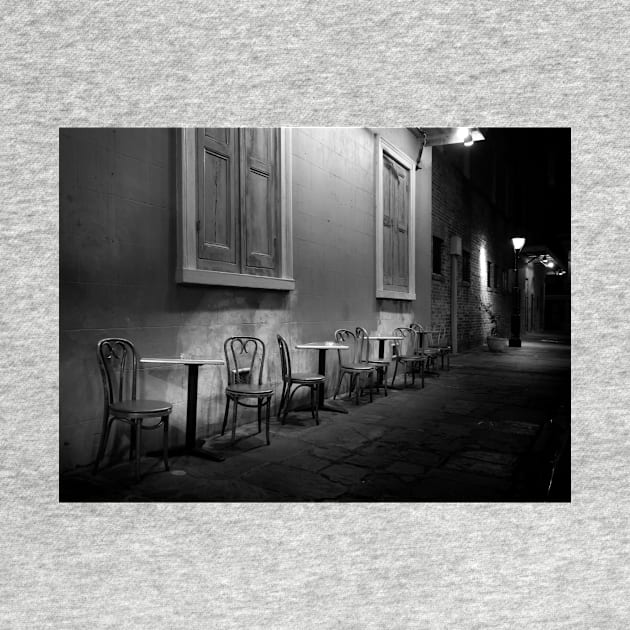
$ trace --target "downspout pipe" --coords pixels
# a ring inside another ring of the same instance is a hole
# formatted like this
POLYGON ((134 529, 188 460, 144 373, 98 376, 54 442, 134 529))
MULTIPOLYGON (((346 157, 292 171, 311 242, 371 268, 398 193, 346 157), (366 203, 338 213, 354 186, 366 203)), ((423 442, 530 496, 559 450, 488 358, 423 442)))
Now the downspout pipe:
POLYGON ((453 354, 457 354, 458 350, 458 257, 462 255, 462 244, 461 237, 453 235, 450 239, 451 271, 451 279, 450 283, 451 287, 451 346, 453 354))

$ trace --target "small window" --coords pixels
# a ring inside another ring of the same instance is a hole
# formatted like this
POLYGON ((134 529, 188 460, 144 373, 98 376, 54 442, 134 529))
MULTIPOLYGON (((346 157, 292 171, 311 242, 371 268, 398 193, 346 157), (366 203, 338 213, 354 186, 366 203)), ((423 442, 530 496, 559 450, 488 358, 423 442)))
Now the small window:
POLYGON ((443 240, 437 237, 433 237, 432 261, 432 267, 433 273, 438 274, 442 274, 442 254, 443 240))
POLYGON ((492 263, 489 261, 487 261, 487 287, 491 287, 492 285, 492 263))
POLYGON ((470 266, 471 256, 469 251, 463 250, 462 253, 462 282, 470 282, 471 274, 471 268, 470 266))

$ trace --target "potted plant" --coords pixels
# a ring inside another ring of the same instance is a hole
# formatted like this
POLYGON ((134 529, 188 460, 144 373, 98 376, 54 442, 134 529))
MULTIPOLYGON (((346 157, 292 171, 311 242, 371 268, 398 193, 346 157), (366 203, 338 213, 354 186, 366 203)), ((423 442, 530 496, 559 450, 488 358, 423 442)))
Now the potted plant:
POLYGON ((496 315, 492 309, 491 305, 487 305, 481 301, 481 306, 488 316, 491 326, 489 334, 486 339, 488 347, 491 352, 505 352, 508 346, 508 338, 500 333, 501 326, 500 325, 500 316, 496 315))

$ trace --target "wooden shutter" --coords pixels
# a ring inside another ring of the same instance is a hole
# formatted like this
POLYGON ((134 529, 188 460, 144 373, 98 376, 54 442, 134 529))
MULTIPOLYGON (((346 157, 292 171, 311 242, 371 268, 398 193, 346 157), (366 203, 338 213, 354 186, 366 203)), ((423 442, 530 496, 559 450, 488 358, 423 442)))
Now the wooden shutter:
POLYGON ((197 221, 198 241, 198 255, 200 266, 221 271, 238 272, 240 267, 239 216, 239 189, 238 130, 229 128, 213 129, 199 129, 197 133, 198 169, 198 217, 197 221))
POLYGON ((393 195, 394 195, 393 189, 396 183, 396 178, 392 168, 392 162, 383 154, 383 171, 382 175, 383 187, 383 276, 383 285, 386 287, 391 287, 393 280, 393 254, 394 250, 393 237, 393 229, 395 218, 393 215, 395 212, 393 195))
POLYGON ((242 238, 244 273, 259 275, 277 275, 278 263, 278 235, 280 202, 279 195, 279 130, 264 128, 249 128, 242 130, 241 147, 241 214, 244 225, 242 238))
POLYGON ((387 155, 383 155, 383 286, 405 291, 409 288, 409 198, 410 176, 409 170, 387 155))

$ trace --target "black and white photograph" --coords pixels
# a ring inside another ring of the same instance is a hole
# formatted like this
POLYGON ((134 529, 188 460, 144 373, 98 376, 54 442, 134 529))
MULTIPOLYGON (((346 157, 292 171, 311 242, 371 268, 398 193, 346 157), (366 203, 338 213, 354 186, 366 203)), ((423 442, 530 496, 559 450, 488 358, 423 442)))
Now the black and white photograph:
POLYGON ((60 500, 72 502, 297 502, 570 502, 571 240, 571 128, 424 127, 223 127, 219 128, 62 128, 59 135, 60 307, 60 500))

